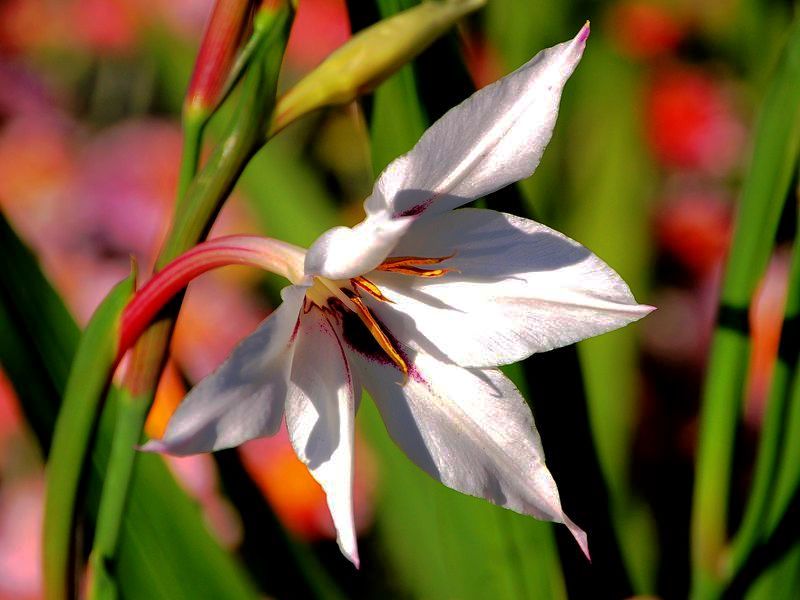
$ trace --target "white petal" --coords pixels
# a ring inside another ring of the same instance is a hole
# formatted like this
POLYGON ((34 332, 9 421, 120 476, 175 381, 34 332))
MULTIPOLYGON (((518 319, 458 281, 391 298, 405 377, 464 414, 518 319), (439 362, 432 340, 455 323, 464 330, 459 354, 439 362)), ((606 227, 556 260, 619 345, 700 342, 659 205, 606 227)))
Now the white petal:
POLYGON ((312 245, 306 255, 305 262, 305 275, 322 276, 329 279, 346 279, 360 275, 377 267, 392 250, 397 242, 414 220, 407 218, 392 219, 380 215, 367 218, 353 228, 343 227, 335 227, 322 234, 312 245))
POLYGON ((163 439, 149 441, 142 449, 178 455, 187 455, 233 447, 253 438, 272 435, 278 430, 282 417, 292 359, 294 334, 306 289, 301 286, 289 286, 282 291, 283 302, 255 331, 238 345, 221 366, 192 389, 171 418, 163 439))
POLYGON ((533 174, 551 137, 557 116, 562 89, 581 58, 589 30, 588 22, 573 40, 542 51, 530 61, 509 75, 477 92, 461 104, 451 110, 430 127, 412 150, 389 165, 380 177, 371 196, 364 203, 368 215, 385 213, 396 217, 445 212, 533 174))
POLYGON ((296 453, 325 491, 328 505, 337 531, 337 540, 342 553, 358 567, 359 562, 353 512, 354 415, 357 396, 360 396, 360 384, 354 379, 337 332, 320 310, 315 309, 302 316, 296 343, 286 408, 286 420, 290 438, 296 453))
POLYGON ((392 366, 354 354, 366 388, 372 395, 380 411, 390 435, 411 460, 433 477, 453 489, 537 518, 566 524, 586 553, 586 535, 563 514, 556 485, 545 464, 541 443, 529 408, 514 386, 499 370, 468 369, 440 362, 422 353, 415 356, 405 385, 400 371, 392 366))
POLYGON ((374 272, 367 275, 392 303, 367 300, 373 310, 393 333, 413 348, 465 366, 493 366, 516 362, 536 352, 542 352, 622 327, 648 314, 653 308, 637 304, 627 285, 610 267, 584 247, 560 233, 527 219, 493 211, 477 209, 460 209, 414 223, 392 254, 399 256, 453 257, 436 266, 455 269, 438 278, 423 278, 384 272, 374 272))

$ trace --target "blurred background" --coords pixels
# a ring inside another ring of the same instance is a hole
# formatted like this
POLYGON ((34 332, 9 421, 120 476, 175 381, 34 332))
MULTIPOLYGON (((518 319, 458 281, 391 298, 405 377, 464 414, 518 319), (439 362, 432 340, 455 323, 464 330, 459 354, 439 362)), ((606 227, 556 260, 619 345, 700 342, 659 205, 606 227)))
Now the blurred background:
MULTIPOLYGON (((363 558, 359 573, 338 554, 323 493, 294 456, 285 433, 212 456, 168 460, 170 470, 199 505, 212 535, 243 562, 260 594, 282 598, 314 596, 432 598, 686 597, 689 584, 689 526, 699 398, 739 187, 749 158, 755 112, 788 31, 794 4, 775 0, 492 1, 419 58, 413 70, 426 123, 473 91, 521 65, 540 49, 569 38, 590 18, 593 32, 583 62, 566 88, 556 133, 535 177, 486 201, 490 207, 534 217, 587 245, 623 276, 640 301, 659 308, 641 323, 570 348, 534 357, 509 370, 531 403, 566 510, 590 534, 594 563, 586 563, 564 529, 531 520, 444 489, 419 472, 391 445, 370 402, 363 404, 357 446, 356 508, 363 558), (583 381, 572 376, 576 360, 582 367, 583 381), (311 584, 308 568, 320 576, 311 584)), ((83 325, 111 286, 128 274, 131 254, 148 271, 171 218, 181 150, 180 109, 211 0, 4 0, 0 5, 0 209, 30 250, 78 323, 83 325)), ((377 171, 397 154, 392 144, 370 144, 370 128, 380 109, 380 97, 365 97, 361 103, 314 114, 288 129, 255 157, 211 234, 261 233, 305 246, 334 223, 356 223, 377 171)), ((192 283, 146 431, 158 436, 188 387, 212 370, 276 304, 278 283, 254 271, 227 268, 192 283)), ((43 480, 43 452, 28 428, 15 386, 0 373, 0 600, 41 598, 40 547, 43 480)), ((733 488, 733 523, 739 518, 752 476, 752 464, 780 334, 794 221, 789 213, 751 313, 753 345, 733 488)), ((283 67, 281 88, 291 84, 379 14, 371 3, 340 0, 301 0, 283 67)), ((210 128, 211 144, 224 114, 210 128)))

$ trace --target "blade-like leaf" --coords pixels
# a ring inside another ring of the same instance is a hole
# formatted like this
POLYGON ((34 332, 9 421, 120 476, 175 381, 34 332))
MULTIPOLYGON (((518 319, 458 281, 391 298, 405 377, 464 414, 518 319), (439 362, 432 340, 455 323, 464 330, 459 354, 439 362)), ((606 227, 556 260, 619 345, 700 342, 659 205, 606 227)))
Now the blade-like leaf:
POLYGON ((796 84, 800 76, 800 23, 796 21, 762 104, 754 135, 753 154, 741 195, 739 211, 722 287, 718 316, 705 380, 699 432, 699 439, 692 521, 692 547, 693 585, 697 596, 706 595, 721 585, 725 575, 718 568, 727 540, 728 504, 736 431, 750 346, 747 312, 757 284, 764 271, 774 244, 776 231, 800 150, 800 87, 796 84))
MULTIPOLYGON (((621 104, 635 105, 640 83, 635 71, 614 55, 600 38, 595 38, 575 76, 575 98, 593 98, 575 107, 567 126, 577 139, 567 139, 571 193, 570 214, 564 231, 590 248, 619 272, 640 301, 647 292, 648 274, 651 269, 649 239, 650 209, 648 200, 653 192, 653 167, 645 150, 637 113, 614 109, 621 104)), ((627 571, 637 593, 653 593, 655 584, 656 557, 652 554, 656 545, 643 508, 633 496, 630 487, 630 461, 638 402, 640 395, 637 356, 637 326, 632 326, 581 342, 578 346, 584 378, 595 447, 608 490, 613 523, 627 571)))
POLYGON ((117 353, 120 316, 135 288, 135 272, 109 293, 94 313, 81 338, 73 360, 55 429, 48 465, 44 523, 44 570, 45 586, 48 598, 64 597, 69 587, 70 547, 74 538, 75 503, 84 463, 90 448, 92 433, 98 421, 103 398, 111 377, 117 353))

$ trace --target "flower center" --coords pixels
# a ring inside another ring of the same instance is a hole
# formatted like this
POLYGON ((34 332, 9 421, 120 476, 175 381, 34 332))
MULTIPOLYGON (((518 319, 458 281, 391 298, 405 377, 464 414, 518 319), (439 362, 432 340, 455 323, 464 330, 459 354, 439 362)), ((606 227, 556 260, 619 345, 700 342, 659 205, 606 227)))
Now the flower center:
MULTIPOLYGON (((393 339, 362 300, 362 293, 367 293, 378 301, 392 303, 375 284, 364 276, 358 276, 345 281, 337 281, 315 276, 313 284, 306 293, 306 301, 304 305, 304 313, 308 312, 315 306, 322 310, 328 310, 340 306, 357 315, 363 324, 386 355, 404 375, 408 375, 408 365, 393 339)), ((432 278, 442 276, 453 269, 444 268, 424 269, 421 265, 438 265, 454 255, 435 258, 409 257, 398 257, 386 259, 376 270, 419 277, 432 278)))

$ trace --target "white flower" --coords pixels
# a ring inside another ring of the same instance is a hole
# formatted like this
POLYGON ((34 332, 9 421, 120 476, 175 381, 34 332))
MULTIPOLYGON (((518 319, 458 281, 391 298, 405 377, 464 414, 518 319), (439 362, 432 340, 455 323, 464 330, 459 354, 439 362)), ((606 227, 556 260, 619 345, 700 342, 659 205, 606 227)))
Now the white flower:
POLYGON ((162 441, 151 441, 145 449, 183 455, 236 446, 252 438, 274 434, 285 416, 293 447, 325 490, 343 554, 358 565, 352 506, 354 417, 364 385, 374 399, 392 438, 419 467, 449 487, 534 517, 566 524, 586 552, 586 535, 562 511, 556 485, 545 465, 542 447, 528 405, 497 366, 624 326, 652 310, 637 304, 623 280, 590 251, 563 235, 530 220, 489 210, 453 209, 532 174, 553 132, 562 88, 579 61, 589 32, 588 23, 573 40, 547 49, 512 74, 478 92, 437 121, 410 152, 387 167, 364 206, 368 217, 354 228, 337 227, 323 234, 304 255, 298 248, 293 271, 304 274, 282 292, 283 304, 250 336, 240 344, 222 366, 193 389, 175 413, 162 441))

